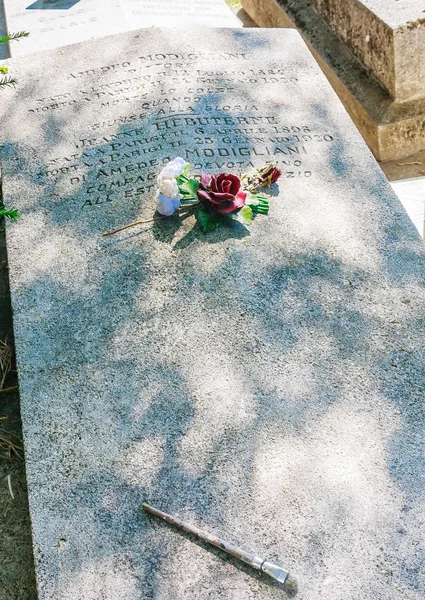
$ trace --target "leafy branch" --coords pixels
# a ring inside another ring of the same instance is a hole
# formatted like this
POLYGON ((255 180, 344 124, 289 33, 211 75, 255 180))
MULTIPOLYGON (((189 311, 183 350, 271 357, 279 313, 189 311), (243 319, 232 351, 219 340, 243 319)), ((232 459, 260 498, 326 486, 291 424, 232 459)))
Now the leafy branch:
POLYGON ((22 31, 20 32, 12 33, 1 36, 0 37, 0 43, 6 43, 10 41, 15 41, 25 37, 29 37, 29 32, 26 32, 22 31))
MULTIPOLYGON (((19 219, 20 215, 17 209, 7 209, 4 207, 1 187, 0 188, 0 219, 3 217, 15 222, 19 219)), ((2 357, 0 352, 0 376, 1 374, 1 368, 2 364, 1 361, 2 357)), ((1 341, 0 343, 0 350, 1 352, 1 341)), ((0 174, 0 181, 1 179, 1 172, 0 174)), ((1 381, 1 376, 0 379, 1 381)))
MULTIPOLYGON (((12 33, 0 36, 0 43, 7 43, 11 41, 18 41, 22 38, 28 37, 29 33, 24 31, 19 31, 21 32, 12 33)), ((12 87, 16 84, 16 80, 10 77, 4 77, 0 79, 0 89, 7 87, 12 87)), ((8 74, 8 68, 1 65, 0 69, 0 73, 4 74, 8 74)))
POLYGON ((0 205, 0 217, 3 217, 15 222, 19 219, 20 215, 17 209, 13 209, 7 210, 3 208, 0 205))
MULTIPOLYGON (((19 219, 19 213, 17 209, 5 209, 0 195, 0 218, 3 217, 15 222, 19 219)), ((0 36, 0 43, 6 43, 10 41, 17 41, 22 38, 28 37, 29 33, 24 31, 19 31, 21 32, 11 33, 6 35, 0 36)), ((14 87, 16 84, 16 79, 9 76, 5 76, 0 79, 0 89, 7 87, 14 87)), ((0 66, 0 73, 3 75, 7 75, 8 71, 8 68, 4 66, 0 66)))
MULTIPOLYGON (((17 209, 7 209, 4 207, 1 186, 0 188, 0 219, 3 217, 15 222, 19 219, 20 215, 17 209)), ((1 352, 1 341, 0 343, 0 376, 1 374, 2 359, 1 352)), ((1 182, 1 171, 0 173, 0 184, 1 182)), ((1 381, 1 376, 0 379, 1 381)))
POLYGON ((16 80, 10 77, 5 77, 1 79, 0 80, 0 88, 5 86, 14 87, 16 84, 16 80))

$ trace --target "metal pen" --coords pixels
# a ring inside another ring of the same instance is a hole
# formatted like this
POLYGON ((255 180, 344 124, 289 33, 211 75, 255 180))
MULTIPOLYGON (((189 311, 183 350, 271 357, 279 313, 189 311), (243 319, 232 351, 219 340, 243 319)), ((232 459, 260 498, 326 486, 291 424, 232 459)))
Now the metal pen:
POLYGON ((291 575, 290 572, 267 560, 259 557, 252 553, 239 548, 233 544, 223 540, 182 521, 145 503, 142 506, 145 511, 186 532, 194 535, 198 538, 212 545, 244 562, 255 569, 265 573, 284 587, 289 592, 293 595, 298 591, 298 584, 296 578, 291 575))

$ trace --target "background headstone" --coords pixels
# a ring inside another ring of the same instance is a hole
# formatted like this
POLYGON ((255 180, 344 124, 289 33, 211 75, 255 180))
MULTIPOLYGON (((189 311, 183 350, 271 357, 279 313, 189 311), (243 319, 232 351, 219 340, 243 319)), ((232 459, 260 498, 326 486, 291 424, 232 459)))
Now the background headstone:
POLYGON ((312 0, 311 4, 323 16, 340 38, 346 42, 360 60, 373 74, 389 92, 391 96, 401 102, 425 96, 425 3, 421 0, 396 0, 392 2, 385 0, 346 0, 343 4, 338 0, 312 0))
MULTIPOLYGON (((0 35, 4 35, 7 31, 6 22, 6 18, 5 14, 4 7, 1 0, 0 1, 0 35)), ((5 58, 9 58, 10 55, 9 50, 9 45, 5 43, 0 44, 0 60, 5 58)))
POLYGON ((376 157, 381 161, 389 161, 406 157, 425 150, 425 24, 425 6, 421 0, 399 0, 385 3, 378 0, 349 0, 343 3, 338 0, 300 0, 296 3, 283 0, 242 0, 243 7, 260 27, 295 27, 302 33, 316 59, 376 157))
POLYGON ((228 7, 224 0, 35 0, 0 0, 4 5, 8 31, 29 31, 31 36, 11 46, 11 55, 15 57, 34 52, 53 48, 143 27, 159 26, 164 27, 191 27, 195 26, 214 27, 240 27, 241 23, 228 7))
POLYGON ((424 596, 424 394, 425 252, 418 235, 350 119, 295 30, 193 30, 183 37, 178 30, 148 30, 115 36, 11 61, 20 86, 2 93, 1 161, 5 204, 20 208, 22 220, 8 226, 7 239, 32 524, 40 600, 240 599, 282 599, 282 591, 140 513, 144 500, 288 567, 300 578, 300 599, 421 600, 424 596), (283 171, 278 190, 272 190, 270 215, 256 218, 249 232, 236 224, 203 236, 192 217, 175 217, 104 239, 102 232, 153 214, 155 179, 163 160, 182 154, 198 172, 239 171, 274 160, 283 171))

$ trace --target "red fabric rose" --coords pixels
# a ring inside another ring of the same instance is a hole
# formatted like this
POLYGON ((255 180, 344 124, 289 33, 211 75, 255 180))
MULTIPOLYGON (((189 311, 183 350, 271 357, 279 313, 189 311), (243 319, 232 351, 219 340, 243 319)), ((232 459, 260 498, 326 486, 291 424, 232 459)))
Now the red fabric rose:
POLYGON ((200 180, 200 187, 198 190, 198 197, 214 211, 221 213, 231 213, 236 211, 243 207, 246 199, 247 193, 240 189, 240 180, 236 175, 223 173, 219 175, 201 175, 200 180))

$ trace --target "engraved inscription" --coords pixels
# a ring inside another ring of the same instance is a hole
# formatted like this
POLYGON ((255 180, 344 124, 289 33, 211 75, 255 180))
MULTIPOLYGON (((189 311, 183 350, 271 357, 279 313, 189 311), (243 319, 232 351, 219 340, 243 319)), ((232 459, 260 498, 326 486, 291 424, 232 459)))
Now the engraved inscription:
POLYGON ((313 155, 334 142, 334 132, 323 129, 320 123, 291 123, 280 108, 283 98, 299 85, 299 76, 290 68, 272 64, 262 68, 252 68, 246 54, 219 53, 215 55, 194 53, 190 54, 149 54, 134 61, 123 61, 89 70, 70 72, 70 80, 83 83, 71 86, 72 91, 39 98, 29 110, 33 115, 60 110, 65 107, 78 110, 89 102, 96 117, 66 156, 51 157, 38 175, 83 196, 82 209, 148 196, 154 192, 156 185, 156 174, 161 164, 180 154, 197 170, 206 170, 211 172, 247 170, 257 164, 277 164, 286 179, 315 177, 313 155), (250 101, 249 93, 244 103, 234 101, 235 93, 240 87, 261 86, 269 91, 265 104, 250 101), (117 114, 118 106, 133 103, 137 109, 130 114, 117 114), (217 70, 211 70, 211 59, 220 64, 217 70), (202 69, 202 60, 209 64, 202 69))

